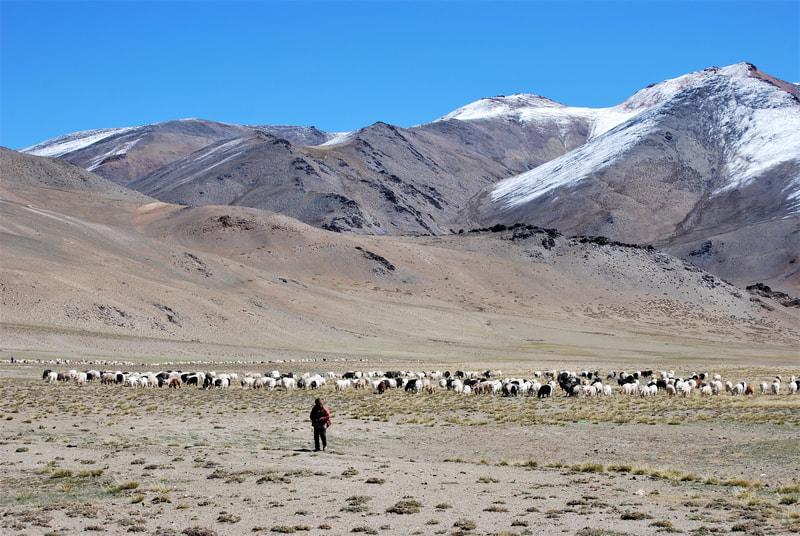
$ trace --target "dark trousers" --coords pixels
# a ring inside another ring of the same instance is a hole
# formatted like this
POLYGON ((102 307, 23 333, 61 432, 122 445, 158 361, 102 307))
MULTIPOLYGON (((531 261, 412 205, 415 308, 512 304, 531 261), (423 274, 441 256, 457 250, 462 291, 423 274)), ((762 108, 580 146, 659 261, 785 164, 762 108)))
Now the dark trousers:
POLYGON ((320 427, 314 427, 314 434, 315 450, 320 451, 320 443, 321 441, 322 450, 325 450, 327 444, 326 433, 326 426, 320 427))

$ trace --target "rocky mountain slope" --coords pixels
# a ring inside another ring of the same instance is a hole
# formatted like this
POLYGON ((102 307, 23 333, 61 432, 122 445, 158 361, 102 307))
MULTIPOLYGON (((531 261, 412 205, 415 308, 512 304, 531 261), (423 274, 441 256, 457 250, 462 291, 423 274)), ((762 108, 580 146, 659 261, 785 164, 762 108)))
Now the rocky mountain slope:
POLYGON ((743 64, 721 69, 712 69, 660 84, 636 94, 630 101, 649 101, 650 106, 618 127, 570 152, 532 170, 489 187, 471 206, 478 220, 490 223, 518 221, 556 227, 565 232, 604 235, 613 239, 650 244, 672 251, 718 273, 740 281, 744 278, 770 278, 798 288, 797 254, 800 249, 800 101, 797 89, 770 78, 749 65, 743 64))
POLYGON ((379 122, 354 132, 335 135, 311 128, 225 125, 195 120, 71 135, 28 149, 29 153, 64 158, 161 201, 187 205, 235 205, 280 212, 322 229, 372 235, 447 235, 475 228, 522 223, 557 229, 566 234, 601 235, 625 243, 652 244, 741 286, 763 283, 800 295, 800 274, 797 255, 800 244, 800 89, 743 63, 720 69, 713 68, 651 85, 615 107, 604 109, 572 108, 538 96, 522 94, 481 99, 432 122, 406 129, 379 122))
POLYGON ((41 355, 179 355, 274 356, 276 352, 345 352, 358 355, 432 355, 450 359, 475 355, 528 359, 533 355, 568 356, 585 355, 654 356, 685 354, 700 340, 707 350, 717 343, 768 346, 779 361, 800 342, 799 309, 782 306, 769 295, 748 293, 675 258, 652 249, 563 236, 555 231, 526 226, 442 236, 410 237, 374 236, 332 233, 271 212, 232 206, 183 206, 163 203, 126 190, 67 163, 3 150, 0 159, 0 231, 3 245, 2 310, 3 351, 41 355))

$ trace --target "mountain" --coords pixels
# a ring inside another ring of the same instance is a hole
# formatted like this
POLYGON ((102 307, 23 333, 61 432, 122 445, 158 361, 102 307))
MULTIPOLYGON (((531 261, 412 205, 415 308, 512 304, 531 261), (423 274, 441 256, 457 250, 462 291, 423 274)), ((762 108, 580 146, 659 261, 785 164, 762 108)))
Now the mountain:
POLYGON ((64 159, 119 184, 125 185, 138 176, 145 174, 166 164, 187 153, 219 140, 241 135, 250 131, 246 127, 193 119, 188 119, 135 127, 103 129, 80 132, 52 139, 20 151, 29 154, 64 159))
POLYGON ((459 363, 461 359, 587 361, 615 359, 659 363, 689 355, 717 359, 720 354, 744 360, 754 348, 773 363, 791 362, 800 339, 800 309, 784 307, 762 288, 752 295, 680 260, 655 250, 575 237, 531 226, 440 236, 374 236, 329 232, 272 212, 236 206, 180 206, 150 199, 62 161, 1 150, 0 161, 0 236, 4 248, 0 275, 3 353, 24 357, 43 357, 133 360, 143 357, 176 360, 324 358, 333 356, 442 359, 459 363))
POLYGON ((603 236, 618 242, 657 246, 741 286, 764 283, 797 295, 800 291, 797 253, 800 249, 800 93, 798 86, 771 77, 748 63, 709 69, 648 86, 615 107, 599 109, 569 107, 540 96, 521 94, 480 99, 429 123, 405 129, 379 122, 350 133, 326 133, 310 127, 236 126, 197 120, 176 121, 143 127, 79 133, 43 143, 26 151, 66 159, 163 202, 190 205, 236 205, 279 212, 323 229, 360 234, 387 235, 442 235, 517 223, 557 229, 565 234, 603 236))
POLYGON ((529 171, 488 187, 469 207, 475 219, 486 224, 521 222, 554 227, 566 233, 598 235, 629 242, 655 245, 738 282, 749 283, 766 279, 796 290, 800 285, 797 264, 800 238, 800 95, 795 87, 772 78, 746 63, 720 69, 714 68, 657 84, 636 94, 619 108, 643 108, 641 112, 573 151, 529 171))

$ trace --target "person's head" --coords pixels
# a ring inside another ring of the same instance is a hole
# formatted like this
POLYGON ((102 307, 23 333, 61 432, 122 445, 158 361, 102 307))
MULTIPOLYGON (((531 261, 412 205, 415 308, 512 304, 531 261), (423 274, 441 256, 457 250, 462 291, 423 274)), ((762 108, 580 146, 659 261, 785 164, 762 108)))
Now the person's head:
POLYGON ((315 401, 315 405, 318 406, 322 406, 323 404, 323 400, 320 398, 316 398, 315 401))

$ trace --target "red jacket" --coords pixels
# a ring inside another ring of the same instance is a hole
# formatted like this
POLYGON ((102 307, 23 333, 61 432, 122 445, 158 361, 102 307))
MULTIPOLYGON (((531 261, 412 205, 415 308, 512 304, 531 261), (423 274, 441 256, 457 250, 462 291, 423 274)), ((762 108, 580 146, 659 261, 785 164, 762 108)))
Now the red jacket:
POLYGON ((310 415, 310 420, 312 421, 312 425, 316 428, 320 428, 332 425, 331 424, 330 413, 324 406, 317 406, 315 405, 312 409, 310 415))

